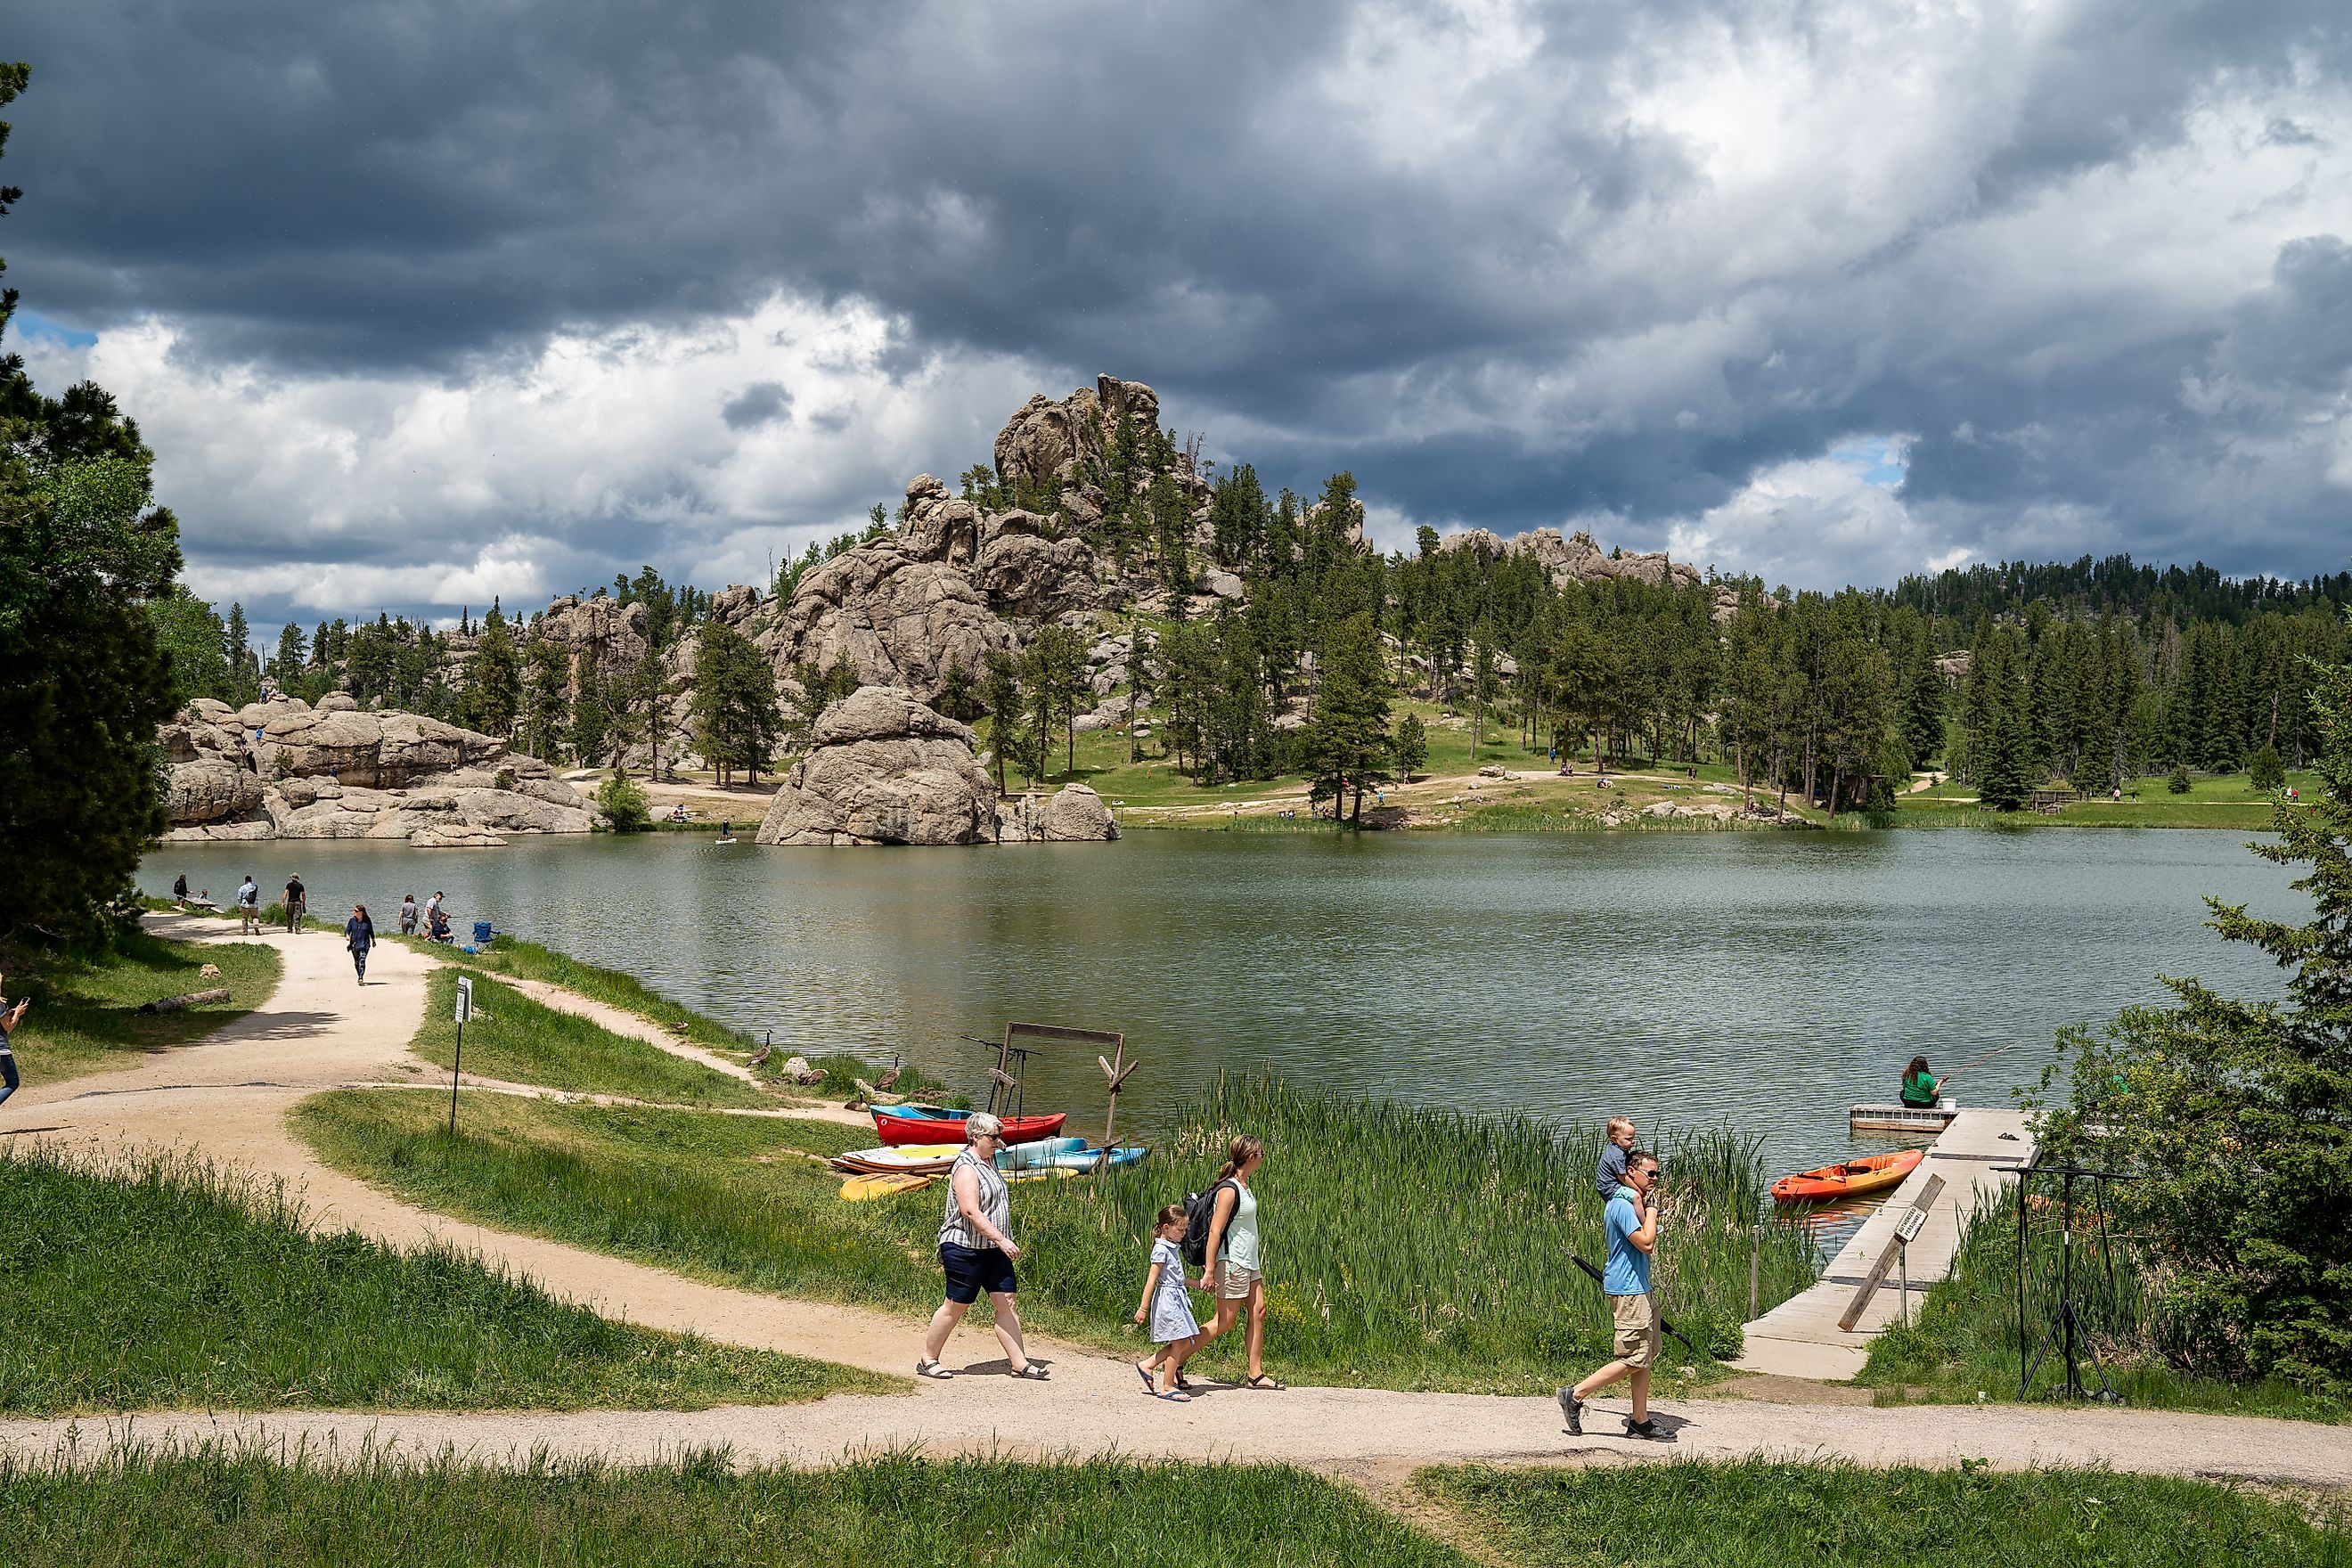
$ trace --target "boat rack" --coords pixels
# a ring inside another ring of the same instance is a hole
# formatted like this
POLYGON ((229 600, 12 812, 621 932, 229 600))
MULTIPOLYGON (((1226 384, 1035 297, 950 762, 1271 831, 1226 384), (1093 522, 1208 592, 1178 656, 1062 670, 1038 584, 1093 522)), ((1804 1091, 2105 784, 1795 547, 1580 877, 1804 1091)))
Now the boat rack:
POLYGON ((1874 1130, 1940 1132, 1960 1113, 1958 1105, 1947 1097, 1932 1108, 1911 1107, 1896 1102, 1853 1104, 1850 1110, 1850 1131, 1874 1130))

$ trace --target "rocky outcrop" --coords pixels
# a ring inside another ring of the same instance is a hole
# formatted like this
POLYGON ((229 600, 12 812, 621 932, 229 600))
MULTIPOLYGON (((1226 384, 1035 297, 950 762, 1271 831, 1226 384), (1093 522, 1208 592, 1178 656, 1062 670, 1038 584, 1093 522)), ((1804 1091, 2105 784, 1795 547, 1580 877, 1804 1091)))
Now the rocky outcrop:
POLYGON ((1110 841, 1120 836, 1115 820, 1097 791, 1085 784, 1073 783, 1042 801, 1031 795, 1001 805, 998 815, 998 843, 1110 841))
POLYGON ((538 760, 513 752, 492 737, 412 713, 362 711, 348 695, 335 693, 313 706, 286 696, 237 710, 201 699, 158 732, 170 768, 166 796, 172 827, 165 841, 338 838, 415 839, 422 832, 471 844, 502 833, 588 832, 593 816, 579 795, 538 760))
POLYGON ((647 608, 640 600, 623 605, 609 597, 564 595, 552 600, 539 626, 541 637, 563 648, 577 678, 579 656, 584 653, 598 677, 607 681, 633 671, 650 646, 647 608))
POLYGON ((1506 540, 1483 528, 1451 534, 1438 542, 1440 551, 1476 550, 1491 556, 1528 555, 1544 565, 1556 588, 1571 582, 1598 583, 1625 576, 1657 585, 1696 587, 1703 578, 1694 566, 1671 562, 1664 552, 1629 554, 1603 551, 1588 531, 1579 531, 1564 537, 1557 528, 1537 528, 1506 540))
POLYGON ((829 706, 813 727, 811 752, 789 771, 763 821, 757 840, 763 845, 963 845, 992 842, 995 837, 996 795, 993 782, 976 758, 973 731, 930 710, 904 687, 869 686, 829 706))
POLYGON ((1083 468, 1102 471, 1106 443, 1117 423, 1123 421, 1151 434, 1158 431, 1159 398, 1151 387, 1103 374, 1093 389, 1080 388, 1057 403, 1037 394, 1006 423, 996 439, 993 454, 997 474, 1007 487, 1022 494, 1040 489, 1072 489, 1083 468))

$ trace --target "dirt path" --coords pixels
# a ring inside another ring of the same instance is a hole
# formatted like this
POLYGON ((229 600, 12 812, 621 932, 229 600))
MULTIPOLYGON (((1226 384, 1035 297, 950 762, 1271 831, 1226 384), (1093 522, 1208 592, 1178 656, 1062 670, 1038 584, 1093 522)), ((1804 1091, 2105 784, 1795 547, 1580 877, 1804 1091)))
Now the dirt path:
MULTIPOLYGON (((489 1463, 524 1459, 532 1451, 639 1458, 724 1443, 741 1462, 818 1463, 891 1445, 1038 1455, 1097 1452, 1291 1460, 1352 1476, 1423 1462, 1592 1460, 1778 1454, 1933 1465, 1979 1458, 2006 1468, 2061 1464, 2352 1487, 2352 1428, 2155 1412, 1943 1406, 1877 1410, 1853 1405, 1853 1391, 1789 1389, 1795 1399, 1714 1398, 1660 1401, 1672 1442, 1639 1445, 1611 1435, 1568 1439, 1550 1399, 1328 1389, 1263 1393, 1213 1386, 1190 1406, 1149 1401, 1126 1358, 1042 1341, 1034 1348, 1055 1374, 1043 1385, 1008 1380, 992 1339, 969 1329, 951 1342, 947 1359, 968 1374, 895 1396, 836 1396, 811 1405, 695 1412, 142 1414, 134 1417, 0 1421, 0 1447, 33 1458, 126 1439, 263 1438, 354 1453, 369 1441, 415 1454, 452 1447, 489 1463)), ((393 943, 380 947, 363 993, 332 937, 279 935, 286 974, 269 1004, 198 1043, 128 1071, 24 1089, 10 1104, 0 1132, 51 1138, 99 1152, 173 1143, 288 1181, 319 1220, 406 1246, 443 1240, 528 1276, 553 1292, 641 1323, 898 1373, 910 1370, 918 1325, 894 1316, 712 1286, 595 1253, 433 1215, 323 1167, 285 1127, 286 1111, 303 1096, 333 1087, 406 1081, 430 958, 393 943)), ((173 937, 235 940, 215 921, 160 921, 173 937)), ((1613 1433, 1615 1403, 1596 1407, 1591 1428, 1613 1433)))

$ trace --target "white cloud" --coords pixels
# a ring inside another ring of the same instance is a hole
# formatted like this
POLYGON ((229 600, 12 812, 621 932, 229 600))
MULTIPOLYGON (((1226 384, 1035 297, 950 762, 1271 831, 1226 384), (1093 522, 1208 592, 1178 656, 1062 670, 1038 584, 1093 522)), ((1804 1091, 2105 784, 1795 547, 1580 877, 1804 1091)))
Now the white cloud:
POLYGON ((483 605, 495 595, 526 605, 648 562, 697 582, 761 580, 771 558, 859 523, 873 501, 893 502, 917 470, 986 458, 998 424, 1041 380, 1036 369, 1004 359, 936 355, 908 372, 893 366, 894 324, 856 300, 828 308, 778 294, 743 317, 557 335, 528 360, 485 360, 449 380, 421 374, 306 374, 247 364, 194 364, 173 322, 151 317, 79 344, 41 336, 25 345, 37 381, 50 390, 88 375, 111 390, 156 451, 158 497, 181 513, 192 588, 215 600, 240 599, 268 616, 372 613, 378 607, 483 605), (772 417, 729 423, 748 388, 772 417))

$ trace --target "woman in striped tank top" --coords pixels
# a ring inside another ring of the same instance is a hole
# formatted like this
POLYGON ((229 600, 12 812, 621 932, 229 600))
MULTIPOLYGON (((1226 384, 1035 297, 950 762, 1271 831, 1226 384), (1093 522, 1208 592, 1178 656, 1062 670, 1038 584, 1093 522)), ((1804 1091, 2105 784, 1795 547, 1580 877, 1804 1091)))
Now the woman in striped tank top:
POLYGON ((1027 1358, 1015 1301, 1017 1280, 1013 1265, 1021 1250, 1010 1235, 1009 1189, 995 1165, 996 1153, 1004 1144, 999 1119, 984 1112, 972 1114, 964 1123, 967 1145, 951 1166, 938 1250, 946 1278, 946 1298, 929 1326, 916 1370, 918 1376, 942 1380, 956 1375, 938 1360, 950 1333, 984 1290, 994 1311, 994 1330, 1015 1377, 1043 1381, 1047 1370, 1027 1358))

